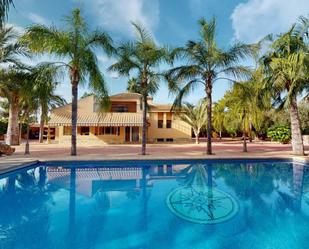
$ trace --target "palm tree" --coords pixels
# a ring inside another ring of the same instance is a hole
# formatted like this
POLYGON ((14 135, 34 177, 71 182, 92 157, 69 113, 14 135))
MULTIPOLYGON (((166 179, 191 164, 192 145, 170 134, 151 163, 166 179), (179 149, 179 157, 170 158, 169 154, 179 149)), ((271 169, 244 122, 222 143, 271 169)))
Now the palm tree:
POLYGON ((212 94, 213 84, 218 80, 223 79, 232 80, 230 76, 235 79, 250 75, 250 70, 246 67, 239 65, 239 61, 252 53, 255 47, 251 45, 247 45, 240 43, 236 43, 229 49, 225 51, 225 50, 219 48, 216 41, 216 20, 213 18, 209 23, 204 19, 199 19, 200 31, 200 39, 197 41, 188 41, 184 48, 176 48, 173 54, 176 59, 178 57, 186 60, 187 64, 176 67, 167 72, 166 77, 169 83, 169 89, 178 94, 174 102, 174 106, 180 106, 183 98, 194 90, 198 85, 202 85, 205 90, 207 101, 207 113, 208 117, 207 124, 207 154, 212 154, 211 140, 212 124, 212 94))
POLYGON ((300 155, 304 155, 304 149, 299 116, 298 110, 297 97, 301 94, 308 84, 309 76, 309 65, 308 60, 309 56, 308 51, 308 34, 309 20, 301 17, 302 23, 294 24, 289 31, 281 35, 271 44, 270 48, 271 50, 261 59, 264 67, 265 79, 266 83, 265 88, 270 90, 274 97, 275 103, 279 108, 288 107, 290 112, 293 154, 300 155))
POLYGON ((31 84, 27 84, 27 86, 24 90, 26 94, 26 95, 21 101, 21 108, 23 111, 22 115, 22 120, 24 120, 26 124, 27 128, 26 140, 25 151, 24 153, 26 154, 30 154, 30 146, 29 142, 30 128, 30 122, 31 116, 38 108, 38 103, 37 99, 35 95, 35 91, 32 91, 33 87, 33 83, 35 80, 35 78, 32 82, 28 82, 31 84))
MULTIPOLYGON (((10 145, 19 145, 18 112, 18 106, 19 98, 18 94, 22 88, 17 81, 21 74, 17 75, 17 71, 15 69, 10 72, 10 69, 6 70, 2 69, 0 73, 0 96, 9 99, 9 122, 8 126, 6 143, 10 145)), ((21 66, 18 56, 28 55, 27 50, 24 46, 19 43, 13 41, 18 37, 15 31, 11 28, 0 28, 0 65, 13 65, 21 66)))
POLYGON ((39 143, 43 143, 44 128, 44 124, 48 121, 48 112, 52 109, 59 106, 66 104, 65 99, 55 93, 56 88, 60 84, 55 80, 58 76, 58 72, 57 68, 49 64, 42 64, 36 68, 34 73, 36 74, 34 87, 33 88, 33 92, 35 93, 34 97, 37 99, 40 110, 40 126, 39 143))
POLYGON ((129 76, 131 72, 137 73, 136 78, 128 84, 130 89, 130 84, 134 84, 133 89, 142 95, 143 109, 143 117, 142 140, 142 155, 146 155, 146 145, 147 137, 146 139, 147 127, 147 114, 148 108, 147 99, 150 94, 155 94, 159 87, 159 80, 161 75, 158 71, 158 66, 164 61, 168 61, 169 55, 166 49, 157 46, 149 33, 140 25, 133 23, 133 25, 136 31, 136 38, 134 41, 125 43, 120 46, 117 53, 118 61, 109 68, 109 70, 115 71, 124 76, 129 76))
POLYGON ((30 73, 24 70, 14 68, 10 68, 5 70, 4 69, 0 71, 0 96, 6 98, 9 103, 9 112, 8 125, 6 137, 6 144, 11 145, 18 145, 20 141, 19 140, 19 119, 20 105, 21 97, 25 95, 27 86, 31 81, 31 77, 30 73))
POLYGON ((219 137, 221 141, 222 138, 222 130, 224 129, 225 117, 226 113, 225 112, 225 105, 224 101, 220 101, 214 105, 213 112, 213 126, 216 131, 219 132, 219 137))
POLYGON ((241 123, 242 127, 243 137, 243 152, 248 152, 247 148, 246 135, 249 129, 250 116, 253 112, 253 109, 252 100, 256 97, 253 90, 254 86, 254 82, 244 82, 242 83, 234 83, 232 90, 226 93, 224 98, 225 98, 226 105, 233 114, 234 112, 234 116, 238 118, 241 123))
POLYGON ((0 26, 3 27, 3 25, 6 19, 7 19, 7 15, 10 7, 12 5, 14 6, 13 0, 0 0, 0 26))
MULTIPOLYGON (((267 124, 267 113, 271 108, 270 95, 268 91, 264 91, 263 87, 263 83, 261 79, 261 68, 258 68, 252 75, 251 79, 248 81, 240 83, 236 83, 235 87, 233 86, 231 91, 224 95, 224 98, 220 101, 226 110, 224 118, 225 128, 228 130, 232 128, 237 129, 240 125, 244 133, 244 127, 251 143, 254 135, 253 130, 258 133, 263 129, 263 125, 267 124), (243 121, 242 114, 245 109, 246 117, 243 121)), ((216 115, 214 115, 214 119, 217 119, 216 115)))
POLYGON ((205 126, 207 122, 207 108, 206 104, 204 100, 200 100, 195 107, 193 104, 186 103, 178 113, 179 118, 184 122, 190 125, 192 128, 195 135, 196 140, 196 144, 199 144, 199 136, 201 129, 201 128, 205 126))
POLYGON ((78 89, 78 83, 85 82, 88 77, 88 84, 102 104, 106 104, 108 100, 108 94, 103 76, 99 69, 96 56, 97 50, 94 48, 102 48, 110 56, 114 50, 112 44, 112 40, 108 34, 98 29, 92 32, 89 31, 86 23, 81 14, 79 9, 74 9, 71 14, 72 15, 66 17, 67 29, 65 30, 60 30, 53 27, 48 27, 44 25, 35 25, 29 28, 23 39, 32 51, 39 53, 50 53, 64 60, 55 64, 59 66, 68 69, 72 88, 72 120, 71 155, 74 156, 77 154, 76 145, 77 121, 77 111, 78 89))

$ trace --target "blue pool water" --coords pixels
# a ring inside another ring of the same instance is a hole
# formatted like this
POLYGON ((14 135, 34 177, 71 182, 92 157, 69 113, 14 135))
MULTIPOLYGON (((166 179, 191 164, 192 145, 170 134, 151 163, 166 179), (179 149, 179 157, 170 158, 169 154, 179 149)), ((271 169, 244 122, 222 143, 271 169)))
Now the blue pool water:
POLYGON ((112 162, 59 162, 38 164, 24 169, 0 176, 0 249, 67 249, 111 249, 115 248, 146 249, 152 248, 159 249, 197 249, 201 248, 222 249, 226 248, 275 249, 305 249, 309 247, 309 167, 303 164, 284 161, 229 161, 202 161, 112 162))

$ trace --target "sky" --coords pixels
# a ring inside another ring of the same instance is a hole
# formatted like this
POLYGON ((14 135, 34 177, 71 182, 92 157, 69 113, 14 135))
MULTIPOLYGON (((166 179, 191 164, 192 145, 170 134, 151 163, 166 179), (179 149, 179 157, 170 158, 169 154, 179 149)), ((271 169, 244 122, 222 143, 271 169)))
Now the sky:
MULTIPOLYGON (((131 24, 132 21, 141 23, 152 35, 158 45, 167 45, 171 47, 183 46, 189 40, 198 40, 198 20, 202 17, 208 20, 215 16, 217 20, 217 42, 221 48, 227 48, 236 41, 240 41, 248 43, 254 43, 270 33, 276 34, 286 31, 297 19, 301 15, 309 15, 309 5, 308 0, 201 0, 14 0, 15 8, 10 8, 8 24, 15 26, 18 31, 23 32, 26 28, 35 23, 65 28, 64 17, 70 13, 72 9, 77 7, 81 9, 82 13, 91 29, 99 27, 108 32, 112 37, 116 44, 121 41, 134 39, 134 31, 131 24)), ((101 70, 104 75, 110 94, 114 94, 126 91, 128 78, 120 77, 114 73, 105 71, 116 60, 107 56, 102 52, 96 52, 101 70)), ((169 92, 165 82, 161 82, 159 91, 154 97, 154 101, 160 103, 172 103, 174 98, 169 92)), ((216 101, 223 97, 225 91, 229 89, 230 85, 227 81, 216 81, 213 91, 213 100, 216 101)), ((57 92, 71 102, 71 89, 68 77, 64 77, 57 92)), ((201 86, 185 100, 192 103, 196 102, 206 94, 201 86)), ((43 61, 57 61, 58 59, 44 55, 25 62, 33 64, 43 61)), ((79 91, 80 97, 87 89, 86 84, 80 86, 79 91)))

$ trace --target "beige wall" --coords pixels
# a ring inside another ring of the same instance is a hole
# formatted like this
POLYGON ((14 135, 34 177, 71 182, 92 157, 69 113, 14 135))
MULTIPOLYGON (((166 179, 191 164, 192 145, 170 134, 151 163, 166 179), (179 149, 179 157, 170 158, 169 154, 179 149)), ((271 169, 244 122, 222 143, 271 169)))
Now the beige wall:
MULTIPOLYGON (((150 112, 148 117, 150 124, 148 128, 148 142, 157 142, 157 138, 162 139, 172 138, 174 142, 182 142, 191 141, 191 127, 187 124, 180 120, 174 117, 174 115, 170 112, 161 112, 150 112), (158 113, 163 117, 163 128, 158 128, 158 113), (166 120, 172 119, 172 128, 166 128, 166 120)), ((77 143, 80 144, 94 145, 107 144, 116 144, 125 143, 125 127, 120 127, 120 135, 95 135, 95 127, 90 127, 90 135, 77 135, 77 143)), ((56 128, 56 141, 63 144, 71 144, 71 135, 63 135, 64 126, 60 126, 56 128)), ((86 98, 87 102, 79 104, 79 109, 83 109, 85 111, 92 112, 93 105, 89 101, 90 98, 86 98)), ((139 138, 141 143, 142 133, 142 126, 139 129, 139 138)))
MULTIPOLYGON (((94 109, 94 97, 92 96, 90 96, 79 100, 78 103, 78 113, 93 113, 94 109)), ((53 113, 57 114, 60 113, 60 114, 67 113, 71 113, 71 105, 70 104, 57 108, 53 109, 53 113)))
POLYGON ((149 114, 149 118, 150 126, 148 129, 148 141, 151 142, 156 142, 158 137, 159 138, 163 138, 164 139, 169 138, 173 138, 174 142, 178 142, 191 141, 191 127, 182 121, 176 118, 175 118, 173 114, 169 112, 163 114, 163 128, 158 128, 158 116, 162 114, 158 114, 158 112, 150 112, 149 114), (166 128, 166 121, 170 116, 172 120, 172 128, 166 128))
MULTIPOLYGON (((93 145, 108 144, 117 144, 124 143, 125 139, 125 127, 120 127, 120 134, 118 135, 95 135, 95 127, 90 127, 90 134, 88 135, 77 135, 77 144, 93 145)), ((71 136, 69 135, 63 135, 63 131, 64 127, 60 126, 56 128, 56 141, 57 141, 62 144, 70 144, 71 142, 71 136)))

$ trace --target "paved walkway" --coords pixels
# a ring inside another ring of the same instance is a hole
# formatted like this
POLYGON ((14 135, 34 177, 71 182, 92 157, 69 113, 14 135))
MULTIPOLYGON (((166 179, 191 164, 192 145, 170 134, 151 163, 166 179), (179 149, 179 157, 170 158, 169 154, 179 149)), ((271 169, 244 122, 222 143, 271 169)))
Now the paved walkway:
MULTIPOLYGON (((115 145, 93 146, 78 146, 78 154, 75 158, 70 156, 70 146, 54 144, 40 144, 37 142, 30 143, 30 155, 24 155, 24 143, 20 146, 16 146, 16 151, 13 156, 0 157, 0 173, 18 167, 22 164, 40 160, 40 161, 53 160, 117 160, 134 159, 138 160, 145 159, 193 159, 201 158, 205 159, 226 158, 292 158, 291 145, 284 145, 272 142, 265 142, 255 141, 248 144, 248 153, 242 153, 242 141, 226 140, 228 141, 217 141, 213 142, 213 151, 214 155, 206 155, 206 143, 197 144, 151 144, 147 145, 147 156, 140 155, 141 145, 115 145)), ((309 156, 297 158, 308 161, 309 156)), ((306 152, 309 153, 309 146, 306 146, 306 152)))

